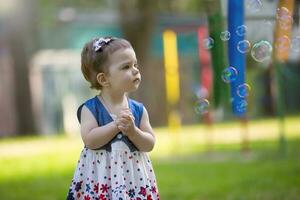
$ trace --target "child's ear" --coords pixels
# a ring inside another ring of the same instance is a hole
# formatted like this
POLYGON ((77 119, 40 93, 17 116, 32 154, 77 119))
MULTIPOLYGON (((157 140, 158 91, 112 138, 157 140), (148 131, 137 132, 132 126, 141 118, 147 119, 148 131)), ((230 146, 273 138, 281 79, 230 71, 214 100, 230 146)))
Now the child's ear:
POLYGON ((103 87, 105 87, 109 86, 109 83, 106 75, 104 74, 106 73, 101 73, 103 72, 99 73, 98 73, 96 77, 97 78, 97 82, 103 87))

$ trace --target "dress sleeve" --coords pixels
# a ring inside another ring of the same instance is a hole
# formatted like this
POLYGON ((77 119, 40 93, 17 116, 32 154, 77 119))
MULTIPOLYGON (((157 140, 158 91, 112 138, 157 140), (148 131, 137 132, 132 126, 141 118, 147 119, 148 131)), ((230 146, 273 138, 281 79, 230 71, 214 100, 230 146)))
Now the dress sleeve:
POLYGON ((81 104, 77 110, 77 118, 79 123, 81 123, 81 111, 84 105, 84 104, 85 103, 81 104))
POLYGON ((138 110, 137 108, 138 112, 138 116, 139 116, 137 123, 139 128, 140 126, 141 120, 143 115, 144 107, 145 106, 141 103, 138 103, 138 110))
POLYGON ((99 124, 99 111, 96 103, 94 98, 88 100, 84 103, 80 105, 77 111, 77 117, 80 124, 81 122, 81 113, 83 106, 86 106, 91 112, 95 118, 99 126, 100 122, 99 124))

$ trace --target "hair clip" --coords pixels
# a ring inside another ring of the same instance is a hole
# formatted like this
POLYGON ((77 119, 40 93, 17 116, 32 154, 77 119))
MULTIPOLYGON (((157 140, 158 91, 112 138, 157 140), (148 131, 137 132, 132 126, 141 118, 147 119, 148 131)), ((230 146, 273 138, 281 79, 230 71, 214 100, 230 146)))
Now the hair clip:
POLYGON ((95 52, 99 51, 99 49, 100 51, 102 47, 112 41, 112 38, 98 38, 100 39, 96 39, 93 43, 93 47, 95 52))

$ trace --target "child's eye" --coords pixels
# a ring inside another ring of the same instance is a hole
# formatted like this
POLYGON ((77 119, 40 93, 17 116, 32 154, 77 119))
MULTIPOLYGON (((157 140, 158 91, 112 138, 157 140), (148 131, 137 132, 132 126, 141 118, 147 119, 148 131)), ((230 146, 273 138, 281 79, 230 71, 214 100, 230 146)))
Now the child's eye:
POLYGON ((127 65, 122 68, 123 69, 129 69, 130 67, 131 66, 127 65))

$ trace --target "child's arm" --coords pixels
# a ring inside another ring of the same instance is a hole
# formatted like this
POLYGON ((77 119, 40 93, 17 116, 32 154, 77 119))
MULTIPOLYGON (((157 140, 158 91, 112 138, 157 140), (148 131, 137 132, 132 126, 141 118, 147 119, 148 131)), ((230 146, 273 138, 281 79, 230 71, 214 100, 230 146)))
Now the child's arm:
POLYGON ((142 118, 140 124, 140 128, 136 127, 134 124, 134 119, 131 119, 131 123, 129 123, 129 127, 126 128, 121 125, 120 129, 124 132, 140 151, 146 152, 150 152, 153 148, 155 143, 155 136, 150 123, 148 113, 146 109, 144 107, 142 118))
POLYGON ((89 109, 85 106, 83 106, 81 113, 81 136, 84 143, 86 147, 92 149, 96 149, 101 147, 109 142, 119 131, 117 127, 115 122, 112 122, 103 126, 99 127, 95 118, 89 109))

